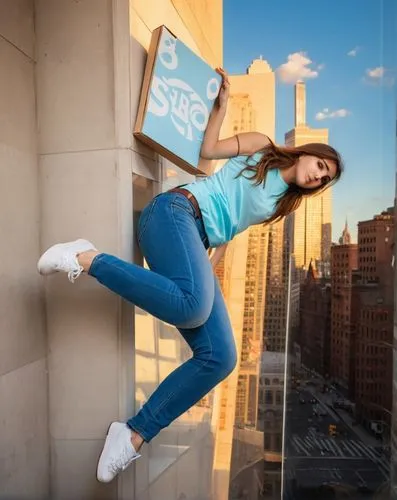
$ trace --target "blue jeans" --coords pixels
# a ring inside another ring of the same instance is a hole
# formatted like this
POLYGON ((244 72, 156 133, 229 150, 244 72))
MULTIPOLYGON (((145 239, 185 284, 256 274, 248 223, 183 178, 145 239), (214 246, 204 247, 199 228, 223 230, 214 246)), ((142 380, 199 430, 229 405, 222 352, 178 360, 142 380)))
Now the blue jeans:
POLYGON ((136 416, 128 420, 128 425, 148 442, 175 419, 191 407, 229 374, 235 367, 237 358, 233 334, 226 306, 207 254, 208 242, 202 220, 196 216, 193 205, 182 194, 169 192, 158 195, 143 210, 138 224, 137 239, 150 270, 106 254, 100 254, 93 260, 89 273, 105 286, 127 300, 160 319, 176 326, 192 350, 193 356, 173 372, 162 382, 136 416))

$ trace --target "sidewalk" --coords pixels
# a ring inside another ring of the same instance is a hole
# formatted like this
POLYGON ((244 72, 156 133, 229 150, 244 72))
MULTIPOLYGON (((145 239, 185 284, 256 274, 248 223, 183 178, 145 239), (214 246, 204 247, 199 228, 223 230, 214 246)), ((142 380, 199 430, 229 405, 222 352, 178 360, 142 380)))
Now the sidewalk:
POLYGON ((356 434, 359 439, 365 444, 369 446, 375 446, 379 447, 383 444, 365 430, 361 425, 353 425, 354 418, 346 411, 342 409, 335 409, 327 405, 332 404, 335 397, 327 393, 323 393, 319 391, 314 387, 307 386, 306 390, 310 391, 327 409, 328 413, 332 415, 336 414, 343 423, 350 428, 352 432, 356 434))
POLYGON ((344 410, 339 409, 335 410, 347 426, 367 445, 370 446, 378 447, 382 445, 382 442, 378 440, 364 429, 361 425, 357 425, 353 426, 352 423, 354 419, 352 417, 349 413, 344 410))

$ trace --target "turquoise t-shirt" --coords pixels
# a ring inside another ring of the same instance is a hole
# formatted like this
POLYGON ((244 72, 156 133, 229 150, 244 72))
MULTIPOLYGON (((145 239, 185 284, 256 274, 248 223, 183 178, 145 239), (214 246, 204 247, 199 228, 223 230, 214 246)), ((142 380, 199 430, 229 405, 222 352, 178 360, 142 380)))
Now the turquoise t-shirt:
POLYGON ((234 236, 251 226, 262 222, 274 213, 278 199, 287 190, 288 185, 283 179, 279 169, 272 169, 268 171, 265 184, 255 186, 254 181, 247 178, 253 174, 247 170, 242 176, 235 178, 238 173, 248 164, 253 166, 257 164, 261 157, 262 153, 257 153, 252 156, 241 155, 228 160, 224 166, 216 173, 202 180, 183 186, 195 196, 199 204, 210 246, 217 247, 233 239, 234 236))

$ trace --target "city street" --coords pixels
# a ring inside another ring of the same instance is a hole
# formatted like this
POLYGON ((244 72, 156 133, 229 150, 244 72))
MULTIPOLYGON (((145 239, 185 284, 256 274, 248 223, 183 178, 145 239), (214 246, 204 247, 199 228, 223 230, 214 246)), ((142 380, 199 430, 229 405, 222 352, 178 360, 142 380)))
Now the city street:
POLYGON ((306 387, 300 390, 292 390, 288 396, 287 403, 286 434, 286 463, 285 468, 286 492, 290 491, 294 483, 294 498, 300 498, 297 493, 311 490, 326 485, 338 485, 354 490, 358 496, 362 492, 376 491, 389 477, 389 461, 382 447, 369 445, 361 440, 350 426, 346 424, 335 411, 313 395, 313 391, 306 387))

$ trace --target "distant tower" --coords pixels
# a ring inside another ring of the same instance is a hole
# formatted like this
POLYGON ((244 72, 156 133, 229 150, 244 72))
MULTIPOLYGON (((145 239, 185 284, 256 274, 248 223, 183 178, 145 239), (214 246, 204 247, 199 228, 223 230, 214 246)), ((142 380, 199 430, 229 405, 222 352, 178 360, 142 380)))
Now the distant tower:
MULTIPOLYGON (((332 227, 332 200, 331 189, 327 189, 322 194, 304 199, 300 206, 290 217, 293 222, 293 236, 291 248, 295 258, 296 268, 305 271, 302 276, 303 278, 311 261, 314 268, 320 266, 325 276, 329 267, 332 227)), ((328 129, 324 128, 319 129, 310 127, 306 124, 306 86, 304 81, 298 81, 295 85, 295 127, 285 134, 285 145, 291 147, 298 147, 310 142, 328 144, 328 129)))
POLYGON ((344 245, 351 244, 351 236, 348 227, 347 219, 346 218, 345 224, 344 231, 343 229, 342 235, 339 239, 339 244, 344 245))
MULTIPOLYGON (((260 59, 256 59, 252 61, 252 62, 247 69, 247 74, 251 75, 254 74, 266 74, 273 73, 274 76, 274 74, 271 67, 267 61, 262 58, 260 55, 260 59)), ((232 80, 233 82, 233 77, 232 80)))
POLYGON ((302 81, 298 81, 295 86, 295 128, 306 124, 306 92, 305 83, 302 81))

